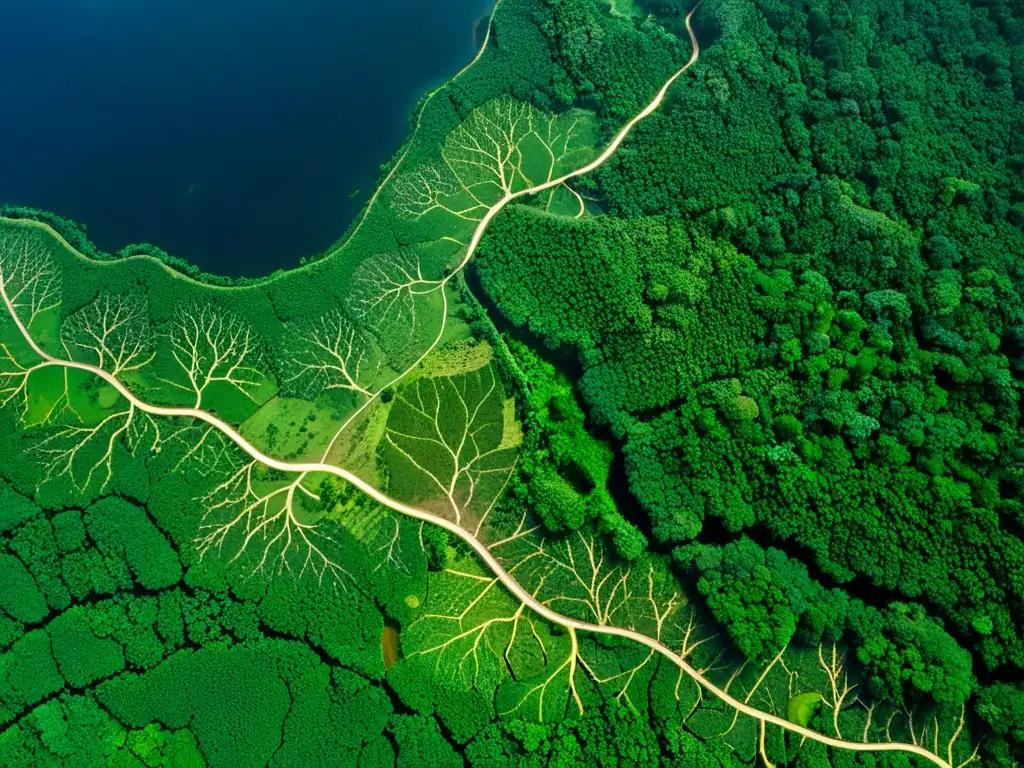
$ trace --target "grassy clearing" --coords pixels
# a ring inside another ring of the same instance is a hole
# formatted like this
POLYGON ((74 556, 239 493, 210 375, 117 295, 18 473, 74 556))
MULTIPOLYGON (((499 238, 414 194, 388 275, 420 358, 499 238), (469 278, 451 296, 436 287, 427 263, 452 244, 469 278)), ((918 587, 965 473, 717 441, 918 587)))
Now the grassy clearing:
POLYGON ((787 703, 787 719, 802 726, 808 726, 809 722, 816 711, 822 699, 822 695, 817 692, 804 692, 791 697, 787 703))
POLYGON ((492 347, 486 342, 477 342, 466 339, 461 339, 437 349, 434 353, 427 357, 416 372, 418 376, 428 377, 439 376, 451 376, 476 371, 490 363, 494 356, 492 347))
POLYGON ((204 409, 219 416, 229 423, 241 424, 258 412, 265 405, 270 402, 277 392, 277 386, 273 379, 263 377, 259 385, 253 391, 250 396, 240 396, 237 390, 229 384, 218 382, 212 383, 204 394, 203 403, 204 409))
POLYGON ((334 435, 337 425, 332 416, 332 410, 319 404, 293 398, 275 397, 268 402, 242 424, 240 430, 243 436, 262 450, 276 456, 280 456, 287 460, 318 460, 334 435))
POLYGON ((635 0, 609 0, 611 10, 614 15, 626 17, 633 17, 641 15, 642 11, 637 6, 635 0))
POLYGON ((505 395, 494 365, 490 364, 464 374, 416 379, 403 386, 395 396, 382 447, 390 478, 389 489, 396 497, 417 502, 438 501, 459 520, 462 512, 471 510, 480 513, 488 508, 500 492, 515 462, 515 449, 502 447, 505 430, 505 395))
POLYGON ((543 204, 548 213, 555 216, 576 217, 583 215, 586 211, 581 209, 581 198, 565 187, 561 186, 542 196, 539 202, 543 204))
POLYGON ((92 426, 101 422, 121 399, 116 389, 84 371, 53 368, 44 368, 31 375, 24 418, 27 425, 41 425, 59 423, 67 421, 80 422, 85 426, 92 426))
POLYGON ((354 474, 377 487, 381 487, 381 478, 378 469, 377 449, 384 435, 391 406, 390 402, 385 403, 378 399, 360 417, 334 445, 327 458, 330 463, 345 467, 354 474))
POLYGON ((60 347, 60 335, 61 313, 59 306, 54 308, 41 312, 33 319, 29 329, 33 337, 42 349, 52 353, 58 351, 60 347))

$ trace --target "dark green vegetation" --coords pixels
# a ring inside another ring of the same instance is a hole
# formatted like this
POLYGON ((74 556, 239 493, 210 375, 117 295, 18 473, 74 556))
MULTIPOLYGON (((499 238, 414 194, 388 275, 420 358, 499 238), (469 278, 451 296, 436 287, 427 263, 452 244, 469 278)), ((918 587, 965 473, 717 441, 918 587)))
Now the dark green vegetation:
MULTIPOLYGON (((1024 234, 1024 20, 1013 2, 710 2, 699 18, 707 45, 696 73, 598 175, 599 198, 608 216, 573 221, 513 208, 491 227, 476 267, 482 285, 504 316, 550 348, 574 372, 592 424, 607 431, 624 454, 628 488, 639 504, 634 521, 693 578, 711 612, 749 659, 769 658, 789 643, 849 642, 873 694, 909 706, 968 704, 988 739, 986 764, 1008 764, 1022 756, 1018 719, 1024 666, 1024 510, 1021 504, 1020 376, 1024 369, 1024 234)), ((598 84, 611 57, 565 46, 584 82, 576 93, 599 100, 598 115, 616 114, 617 96, 598 84)), ((664 1, 647 5, 671 25, 681 5, 664 1)), ((587 18, 588 3, 563 2, 559 12, 587 18)))
POLYGON ((311 764, 329 754, 339 763, 356 764, 360 754, 379 750, 393 707, 378 682, 384 671, 377 641, 383 624, 369 594, 318 590, 316 582, 233 578, 216 559, 184 569, 174 543, 160 531, 187 514, 189 494, 183 478, 149 500, 149 509, 112 496, 85 509, 46 514, 4 484, 3 557, 5 583, 0 696, 0 763, 7 765, 255 765, 271 761, 280 765, 311 764), (329 727, 345 712, 345 730, 329 727))
POLYGON ((1020 296, 1022 182, 1020 22, 1002 5, 708 2, 696 19, 705 50, 699 64, 599 172, 503 210, 491 223, 468 281, 450 277, 479 221, 499 201, 584 164, 690 55, 676 2, 507 0, 494 20, 493 45, 473 70, 420 106, 416 131, 368 218, 334 254, 261 282, 209 287, 148 259, 110 260, 69 223, 19 210, 9 215, 47 220, 86 260, 41 228, 7 220, 0 225, 0 394, 9 406, 0 413, 0 765, 586 765, 1007 766, 1022 758, 1024 519, 1020 500, 1019 378, 1024 341, 1020 296), (629 629, 660 642, 742 703, 850 745, 838 750, 740 714, 639 642, 543 621, 507 592, 458 537, 400 517, 322 468, 327 463, 466 530, 540 603, 574 621, 629 629), (147 414, 94 373, 40 363, 25 333, 48 355, 105 372, 141 401, 212 413, 277 461, 314 463, 315 469, 270 468, 197 419, 147 414), (926 748, 936 759, 851 752, 849 746, 886 741, 926 748))

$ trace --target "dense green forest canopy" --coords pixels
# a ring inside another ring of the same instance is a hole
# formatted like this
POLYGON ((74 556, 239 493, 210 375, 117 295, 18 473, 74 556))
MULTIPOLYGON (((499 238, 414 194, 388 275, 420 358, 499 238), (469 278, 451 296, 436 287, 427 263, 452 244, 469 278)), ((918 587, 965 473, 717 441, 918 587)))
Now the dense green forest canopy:
POLYGON ((335 247, 294 271, 236 283, 208 276, 146 244, 99 253, 78 225, 39 211, 2 208, 0 213, 0 701, 0 766, 308 766, 1014 766, 1024 759, 1024 526, 1020 397, 1024 360, 1024 11, 1011 0, 706 0, 692 18, 679 0, 503 0, 494 12, 480 57, 454 80, 424 97, 369 206, 335 247), (691 69, 691 28, 702 49, 691 69))
MULTIPOLYGON (((636 141, 598 174, 602 206, 609 216, 576 222, 542 217, 527 209, 513 210, 492 228, 477 266, 481 284, 510 322, 573 363, 590 417, 622 446, 629 489, 640 504, 644 530, 693 576, 711 611, 747 655, 770 653, 795 635, 846 634, 880 694, 961 701, 996 684, 1007 697, 1003 709, 978 706, 983 719, 1007 735, 1024 663, 1024 553, 1020 487, 1021 259, 1024 164, 1020 9, 1008 3, 718 3, 704 27, 716 36, 691 84, 638 130, 636 141), (918 673, 896 672, 909 631, 934 656, 918 673), (814 581, 793 557, 812 567, 814 581)), ((670 20, 678 9, 664 2, 650 8, 670 20)))

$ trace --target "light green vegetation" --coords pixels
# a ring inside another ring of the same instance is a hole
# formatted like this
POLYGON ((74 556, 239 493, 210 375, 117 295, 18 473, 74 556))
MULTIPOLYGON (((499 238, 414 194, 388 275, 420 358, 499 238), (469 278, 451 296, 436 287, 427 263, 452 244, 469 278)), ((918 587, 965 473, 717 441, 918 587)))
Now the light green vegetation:
POLYGON ((621 16, 635 16, 641 12, 634 0, 609 0, 611 7, 612 13, 621 16))
POLYGON ((499 496, 514 466, 516 454, 515 446, 505 446, 505 394, 494 365, 486 365, 468 373, 416 379, 398 389, 389 414, 387 426, 381 446, 389 466, 389 492, 397 498, 420 504, 438 499, 444 514, 461 524, 465 515, 481 522, 499 496))
MULTIPOLYGON (((493 359, 494 355, 493 349, 487 341, 481 342, 467 340, 461 343, 457 342, 444 346, 435 353, 425 359, 414 375, 430 377, 435 376, 454 376, 476 371, 488 365, 493 359)), ((463 328, 469 328, 463 323, 463 328)))
POLYGON ((313 460, 321 456, 337 430, 336 410, 329 405, 296 398, 274 397, 241 424, 240 430, 243 435, 264 450, 287 459, 304 460, 313 460))
POLYGON ((441 164, 424 166, 399 177, 393 190, 394 203, 401 216, 415 220, 431 217, 446 233, 451 232, 452 218, 464 221, 456 231, 472 232, 473 224, 501 199, 563 175, 586 164, 593 156, 598 130, 597 116, 581 109, 557 115, 545 114, 528 103, 502 97, 477 107, 446 139, 441 154, 441 164))
POLYGON ((822 699, 822 694, 815 692, 804 692, 796 695, 789 699, 787 706, 787 718, 796 723, 803 725, 808 725, 814 713, 822 699))

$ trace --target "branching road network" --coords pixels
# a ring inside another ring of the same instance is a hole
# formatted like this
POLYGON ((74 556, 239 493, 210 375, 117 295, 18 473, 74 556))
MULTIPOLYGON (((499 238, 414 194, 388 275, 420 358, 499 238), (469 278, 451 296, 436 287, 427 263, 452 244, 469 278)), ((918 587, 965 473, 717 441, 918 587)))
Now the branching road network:
MULTIPOLYGON (((772 725, 805 739, 835 748, 863 752, 902 752, 916 755, 941 768, 960 768, 975 758, 956 764, 952 748, 961 730, 949 741, 947 755, 942 756, 920 744, 895 741, 868 743, 831 737, 752 706, 716 684, 679 654, 654 638, 628 628, 590 623, 563 615, 538 599, 519 583, 485 543, 460 525, 439 515, 404 503, 382 492, 350 471, 327 462, 327 457, 340 434, 381 392, 369 393, 366 402, 342 426, 319 462, 298 463, 279 460, 261 451, 229 424, 199 407, 167 407, 150 404, 139 398, 125 384, 117 372, 101 366, 55 356, 45 351, 19 315, 17 299, 11 293, 9 281, 0 268, 0 292, 6 309, 24 340, 40 360, 23 375, 46 368, 76 369, 87 372, 105 381, 127 401, 129 408, 151 417, 194 419, 205 424, 233 443, 259 465, 300 476, 321 472, 342 479, 386 507, 409 518, 441 527, 466 542, 506 589, 521 603, 546 620, 567 629, 575 649, 577 631, 616 636, 639 643, 668 660, 705 690, 739 713, 749 716, 761 724, 762 757, 765 725, 772 725)), ((626 123, 596 157, 578 169, 515 192, 508 191, 483 214, 476 226, 459 266, 436 285, 444 296, 444 285, 471 260, 491 221, 506 206, 518 200, 560 187, 568 181, 592 172, 612 157, 636 125, 658 109, 672 85, 698 61, 700 50, 691 22, 694 10, 685 19, 693 50, 689 60, 667 80, 648 105, 626 123)), ((391 386, 419 365, 440 344, 444 331, 443 324, 435 340, 415 362, 392 381, 391 386)), ((403 154, 381 186, 386 185, 403 159, 403 154)), ((371 200, 370 207, 380 192, 379 188, 371 200)), ((489 38, 473 63, 480 58, 489 38)))

